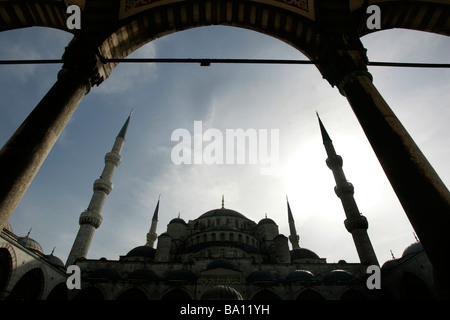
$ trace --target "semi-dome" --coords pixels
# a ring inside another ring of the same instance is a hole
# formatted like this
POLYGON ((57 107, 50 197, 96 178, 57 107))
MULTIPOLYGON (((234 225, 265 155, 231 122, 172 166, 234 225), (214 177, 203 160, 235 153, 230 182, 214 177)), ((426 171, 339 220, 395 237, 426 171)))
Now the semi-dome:
POLYGON ((57 257, 52 254, 48 255, 46 255, 47 261, 54 266, 57 267, 65 268, 65 266, 63 262, 57 257))
POLYGON ((206 269, 207 270, 209 270, 219 268, 229 269, 231 270, 240 271, 237 265, 233 262, 227 259, 223 258, 218 258, 209 263, 206 269))
POLYGON ((142 257, 153 258, 155 257, 156 249, 149 246, 139 246, 129 251, 126 255, 126 257, 142 257))
POLYGON ((198 218, 201 219, 201 218, 214 217, 227 216, 234 217, 243 218, 248 220, 249 219, 242 214, 234 210, 223 208, 219 208, 221 209, 214 209, 207 212, 203 214, 198 218))
POLYGON ((296 271, 289 273, 285 280, 287 282, 317 282, 318 280, 312 272, 305 270, 296 270, 296 271))
POLYGON ((298 248, 300 249, 295 249, 290 252, 292 261, 293 260, 298 259, 320 259, 318 255, 314 252, 308 249, 304 248, 298 248))
POLYGON ((416 242, 410 245, 406 248, 405 249, 402 255, 402 258, 407 256, 410 255, 416 254, 424 250, 422 245, 420 242, 416 242))
POLYGON ((43 253, 43 250, 39 243, 33 239, 28 236, 24 236, 26 237, 20 237, 18 238, 18 242, 25 247, 31 250, 43 253))

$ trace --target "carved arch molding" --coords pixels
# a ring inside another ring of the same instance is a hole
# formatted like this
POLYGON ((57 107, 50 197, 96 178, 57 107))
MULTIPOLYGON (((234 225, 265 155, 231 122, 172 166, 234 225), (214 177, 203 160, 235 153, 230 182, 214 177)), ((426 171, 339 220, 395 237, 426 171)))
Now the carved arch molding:
MULTIPOLYGON (((359 38, 375 30, 368 30, 366 26, 367 15, 366 10, 368 5, 375 4, 381 8, 381 29, 403 28, 426 31, 450 36, 450 4, 445 0, 418 0, 406 1, 380 0, 207 0, 10 0, 0 0, 0 31, 35 26, 42 26, 60 29, 73 33, 74 38, 69 47, 74 53, 66 55, 66 60, 83 60, 86 56, 99 53, 103 57, 112 59, 123 58, 152 40, 174 32, 202 26, 223 25, 246 28, 272 36, 293 46, 310 59, 318 60, 322 54, 323 48, 329 49, 329 44, 323 45, 324 38, 343 38, 338 42, 352 42, 344 39, 359 38), (67 15, 65 2, 80 6, 83 27, 79 30, 68 30, 66 26, 67 15)), ((107 63, 99 66, 98 77, 93 83, 97 85, 106 79, 117 63, 107 63)), ((354 49, 361 52, 361 47, 357 45, 354 49)))

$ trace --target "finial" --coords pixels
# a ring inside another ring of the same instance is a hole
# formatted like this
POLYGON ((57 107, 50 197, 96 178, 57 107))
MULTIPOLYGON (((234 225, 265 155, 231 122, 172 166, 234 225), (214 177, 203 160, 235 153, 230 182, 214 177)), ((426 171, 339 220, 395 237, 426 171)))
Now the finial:
POLYGON ((391 255, 393 259, 396 259, 391 249, 390 251, 391 255))
POLYGON ((32 228, 30 228, 30 229, 26 236, 27 237, 30 235, 32 228))
POLYGON ((129 116, 130 118, 133 112, 133 107, 130 112, 129 116))
POLYGON ((267 213, 265 213, 265 217, 267 220, 267 213))
POLYGON ((159 194, 158 199, 159 202, 160 200, 160 198, 161 194, 159 194))
POLYGON ((224 209, 224 195, 222 195, 222 209, 224 209))
POLYGON ((57 247, 54 247, 51 253, 51 255, 53 255, 56 248, 57 247))
POLYGON ((415 238, 416 242, 419 242, 419 240, 416 234, 413 232, 413 234, 415 238))
POLYGON ((178 214, 178 219, 180 219, 180 211, 178 214))

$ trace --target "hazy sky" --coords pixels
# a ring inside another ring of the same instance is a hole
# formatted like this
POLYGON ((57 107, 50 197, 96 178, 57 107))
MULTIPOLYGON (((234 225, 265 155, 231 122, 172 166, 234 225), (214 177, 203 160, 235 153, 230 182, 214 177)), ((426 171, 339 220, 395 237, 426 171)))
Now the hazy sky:
MULTIPOLYGON (((100 87, 94 87, 82 101, 17 208, 10 219, 14 232, 22 237, 32 228, 31 237, 39 242, 47 255, 56 247, 55 254, 65 262, 79 227, 78 218, 87 207, 93 193, 92 186, 103 170, 105 154, 110 151, 115 139, 130 111, 134 110, 122 155, 122 162, 113 176, 114 189, 108 197, 102 212, 103 222, 95 234, 87 258, 105 257, 116 260, 136 246, 144 244, 158 196, 162 194, 157 234, 163 234, 169 221, 179 214, 186 221, 195 219, 207 211, 220 207, 223 194, 226 207, 240 212, 257 223, 266 215, 276 221, 282 234, 288 236, 286 199, 288 195, 302 247, 312 250, 329 262, 358 262, 355 246, 343 223, 345 216, 342 206, 333 189, 335 185, 332 173, 325 164, 326 157, 316 116, 318 112, 344 162, 344 173, 355 188, 355 198, 361 212, 369 221, 369 235, 380 262, 391 259, 390 249, 398 259, 406 247, 415 241, 412 228, 401 206, 346 99, 324 79, 314 65, 213 65, 201 68, 198 64, 120 64, 100 87), (171 150, 179 143, 170 139, 175 129, 185 129, 194 134, 194 121, 202 121, 203 131, 213 128, 225 133, 227 129, 276 130, 279 134, 279 167, 272 175, 262 175, 260 164, 176 165, 171 161, 171 150)), ((369 67, 375 85, 446 184, 450 182, 449 118, 450 82, 448 69, 428 69, 369 67)), ((279 40, 251 31, 228 27, 205 27, 177 33, 158 39, 136 51, 131 57, 184 58, 237 58, 306 59, 301 53, 279 40)), ((61 65, 0 66, 0 143, 2 147, 54 83, 61 65)), ((449 63, 450 42, 448 37, 410 31, 386 30, 361 38, 371 61, 449 63)), ((0 59, 59 59, 72 35, 42 27, 0 33, 0 59)))

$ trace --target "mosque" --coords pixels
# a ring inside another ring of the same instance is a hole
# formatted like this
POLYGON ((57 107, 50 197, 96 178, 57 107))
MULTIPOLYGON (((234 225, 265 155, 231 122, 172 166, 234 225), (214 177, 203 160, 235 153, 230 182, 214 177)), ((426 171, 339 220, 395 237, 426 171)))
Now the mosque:
POLYGON ((11 300, 286 300, 373 300, 446 299, 435 279, 432 265, 419 240, 406 248, 400 258, 387 261, 380 266, 367 233, 368 221, 359 211, 353 196, 354 187, 346 178, 342 168, 342 158, 336 153, 331 139, 319 117, 319 126, 327 156, 326 163, 332 172, 336 182, 335 191, 342 203, 346 217, 345 227, 352 236, 360 261, 352 264, 340 259, 337 263, 329 263, 310 249, 300 246, 293 213, 287 198, 286 216, 290 232, 288 236, 279 233, 279 225, 267 217, 257 222, 248 218, 242 213, 226 207, 223 195, 221 206, 204 213, 194 220, 185 221, 178 216, 172 219, 163 233, 157 234, 160 203, 158 198, 145 244, 129 250, 117 260, 98 259, 85 259, 95 231, 102 223, 101 211, 107 196, 112 190, 112 177, 121 160, 121 153, 130 119, 131 113, 118 135, 111 151, 105 155, 105 167, 99 179, 94 181, 94 190, 88 209, 81 213, 79 221, 80 226, 66 263, 62 261, 52 253, 46 255, 39 244, 28 235, 18 237, 9 224, 0 233, 0 299, 11 300), (77 265, 81 271, 81 289, 68 289, 67 282, 69 275, 66 271, 69 265, 77 265), (369 289, 367 283, 369 266, 379 266, 381 271, 381 289, 369 289))

